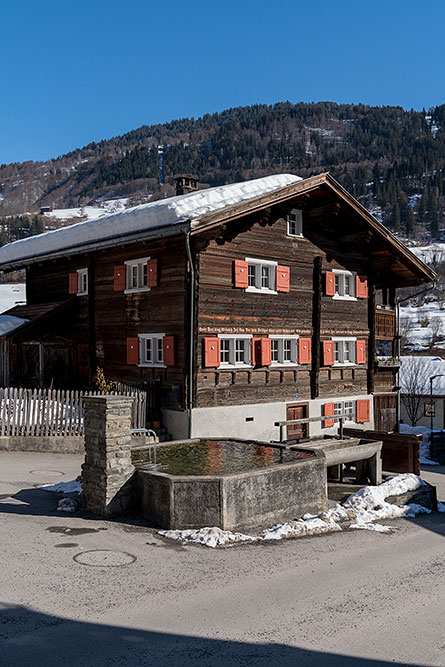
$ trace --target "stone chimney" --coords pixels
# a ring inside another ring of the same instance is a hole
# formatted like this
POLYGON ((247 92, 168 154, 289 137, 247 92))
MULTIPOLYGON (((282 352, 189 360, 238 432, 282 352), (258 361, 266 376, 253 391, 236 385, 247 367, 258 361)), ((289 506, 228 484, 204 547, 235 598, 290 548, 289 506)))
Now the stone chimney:
POLYGON ((182 174, 174 177, 175 179, 176 195, 181 195, 186 194, 197 191, 199 182, 198 178, 195 176, 187 174, 182 174))

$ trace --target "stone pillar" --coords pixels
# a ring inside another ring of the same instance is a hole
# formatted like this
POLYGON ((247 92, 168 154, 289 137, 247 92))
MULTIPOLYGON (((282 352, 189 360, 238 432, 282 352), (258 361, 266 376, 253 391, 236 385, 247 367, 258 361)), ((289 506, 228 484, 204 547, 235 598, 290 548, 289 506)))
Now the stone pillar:
POLYGON ((131 462, 131 413, 133 401, 130 397, 104 395, 83 398, 84 409, 85 462, 82 466, 83 489, 82 496, 83 507, 89 512, 105 516, 127 513, 135 508, 136 495, 135 482, 135 469, 131 462))

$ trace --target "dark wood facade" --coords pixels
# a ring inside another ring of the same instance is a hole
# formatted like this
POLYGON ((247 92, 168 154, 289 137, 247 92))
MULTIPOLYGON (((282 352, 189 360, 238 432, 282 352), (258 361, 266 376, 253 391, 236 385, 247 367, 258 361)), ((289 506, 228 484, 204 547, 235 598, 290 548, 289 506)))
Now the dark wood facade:
MULTIPOLYGON (((188 232, 164 237, 108 245, 23 263, 27 269, 27 307, 55 302, 68 304, 65 311, 32 323, 8 342, 17 348, 14 383, 26 383, 24 348, 52 337, 66 348, 64 377, 72 387, 83 387, 91 381, 99 365, 108 378, 139 385, 156 378, 162 387, 162 407, 174 410, 280 402, 307 405, 313 400, 335 401, 336 397, 376 396, 375 409, 387 411, 375 417, 381 424, 397 421, 395 369, 375 364, 376 342, 387 341, 395 348, 395 290, 398 285, 417 284, 428 278, 421 264, 382 232, 356 202, 324 177, 309 179, 306 189, 298 182, 279 202, 268 196, 211 214, 188 232), (309 341, 311 353, 304 364, 252 364, 247 368, 225 369, 206 365, 202 355, 206 339, 226 334, 268 338, 275 336, 294 336, 309 341), (234 265, 249 258, 273 262, 288 271, 288 289, 271 293, 253 292, 235 285, 234 265), (174 343, 174 360, 164 367, 147 367, 128 360, 127 342, 147 333, 168 335, 174 343), (157 282, 150 290, 131 293, 115 288, 115 271, 129 261, 147 257, 157 261, 157 282), (353 338, 363 346, 361 363, 339 366, 325 362, 326 344, 336 337, 353 338), (352 299, 335 298, 327 292, 327 274, 337 271, 349 272, 366 285, 365 295, 352 299), (88 294, 70 296, 70 274, 84 268, 88 269, 88 294), (289 236, 286 217, 294 208, 303 211, 303 236, 289 236), (187 253, 187 237, 190 241, 192 267, 187 253)), ((33 384, 45 384, 49 378, 42 371, 33 384)))

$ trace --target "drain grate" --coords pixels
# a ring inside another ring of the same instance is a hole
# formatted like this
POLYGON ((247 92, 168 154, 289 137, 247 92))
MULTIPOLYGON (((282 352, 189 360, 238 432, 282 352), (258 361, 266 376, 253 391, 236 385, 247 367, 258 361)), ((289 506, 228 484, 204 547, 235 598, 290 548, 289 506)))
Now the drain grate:
POLYGON ((95 567, 116 567, 128 565, 136 561, 136 556, 125 552, 109 550, 92 550, 78 553, 73 558, 74 561, 80 564, 95 567))

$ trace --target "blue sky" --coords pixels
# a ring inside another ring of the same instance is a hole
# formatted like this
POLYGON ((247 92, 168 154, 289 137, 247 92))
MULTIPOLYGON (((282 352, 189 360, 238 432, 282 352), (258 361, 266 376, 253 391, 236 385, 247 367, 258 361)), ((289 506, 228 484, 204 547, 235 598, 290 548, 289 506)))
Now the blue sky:
POLYGON ((331 100, 336 102, 393 105, 420 109, 444 103, 444 39, 445 1, 435 0, 423 4, 416 0, 333 1, 268 0, 158 1, 146 0, 0 0, 0 163, 46 159, 98 140, 120 134, 145 124, 160 123, 179 117, 196 117, 234 106, 263 103, 331 100))

